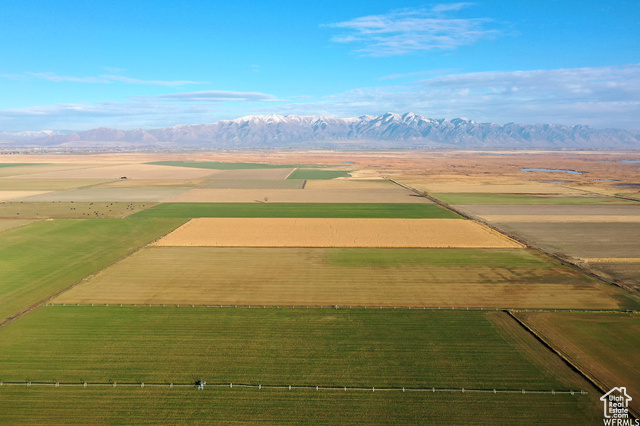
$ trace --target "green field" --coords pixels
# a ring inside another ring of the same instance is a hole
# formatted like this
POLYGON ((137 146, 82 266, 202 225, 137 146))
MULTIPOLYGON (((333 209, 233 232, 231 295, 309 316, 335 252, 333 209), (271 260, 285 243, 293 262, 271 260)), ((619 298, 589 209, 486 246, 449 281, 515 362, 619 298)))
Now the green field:
POLYGON ((334 170, 298 168, 293 172, 289 175, 287 179, 296 179, 319 180, 324 180, 333 179, 341 177, 349 177, 350 171, 346 171, 334 170))
POLYGON ((208 382, 323 386, 509 389, 553 390, 589 390, 588 385, 503 312, 410 310, 233 308, 149 307, 105 307, 46 306, 0 329, 1 381, 68 382, 104 382, 190 383, 202 378, 208 382))
POLYGON ((511 205, 515 204, 532 205, 588 205, 611 204, 639 204, 636 202, 612 197, 600 196, 550 196, 540 195, 518 194, 482 193, 434 193, 430 195, 443 201, 449 204, 470 205, 476 204, 485 205, 511 205))
POLYGON ((183 221, 178 219, 150 220, 105 219, 101 220, 66 220, 41 221, 5 231, 0 234, 0 322, 24 310, 128 254, 140 246, 154 240, 180 225, 183 221))
MULTIPOLYGON (((640 389, 640 371, 638 367, 638 351, 640 347, 640 316, 633 314, 589 313, 516 312, 514 314, 532 328, 554 347, 570 359, 575 364, 598 382, 603 389, 610 389, 616 386, 626 386, 633 395, 640 389)), ((640 413, 640 402, 635 397, 629 405, 640 413)))
POLYGON ((146 164, 171 166, 197 168, 223 170, 259 169, 269 169, 292 168, 299 167, 299 165, 281 164, 250 163, 217 162, 207 162, 173 161, 159 161, 147 163, 146 164))
POLYGON ((163 203, 132 215, 132 217, 147 218, 151 217, 166 218, 174 217, 185 218, 218 217, 229 217, 246 218, 253 217, 276 218, 388 218, 464 218, 435 204, 418 203, 414 204, 366 203, 163 203))
POLYGON ((294 423, 317 424, 472 424, 484 425, 491 424, 529 425, 534 424, 580 425, 600 423, 602 414, 597 395, 497 394, 405 392, 375 392, 303 391, 205 388, 204 392, 193 389, 141 388, 73 388, 13 387, 0 387, 0 424, 215 424, 240 423, 285 424, 294 423))
POLYGON ((119 218, 130 215, 145 208, 155 205, 155 203, 145 202, 57 202, 53 201, 47 202, 23 202, 16 201, 0 203, 0 218, 119 218))

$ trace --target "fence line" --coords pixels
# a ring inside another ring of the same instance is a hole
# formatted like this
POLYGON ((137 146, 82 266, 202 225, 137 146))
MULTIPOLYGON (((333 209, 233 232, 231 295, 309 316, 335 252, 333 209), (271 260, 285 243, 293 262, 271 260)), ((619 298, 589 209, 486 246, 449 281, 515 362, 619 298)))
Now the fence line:
POLYGON ((0 387, 7 386, 23 386, 27 387, 38 386, 65 387, 81 387, 85 388, 92 387, 137 387, 141 388, 148 387, 166 387, 170 388, 187 387, 203 389, 205 387, 230 388, 252 388, 262 390, 301 390, 334 391, 387 392, 391 391, 410 392, 432 392, 487 393, 532 394, 587 395, 588 391, 580 390, 547 390, 525 389, 503 389, 457 388, 438 388, 434 387, 428 388, 404 387, 361 387, 314 385, 284 385, 262 384, 232 383, 209 383, 205 382, 189 383, 156 383, 110 382, 106 383, 96 382, 35 382, 31 381, 25 382, 0 382, 0 387))
POLYGON ((280 306, 272 305, 221 305, 181 304, 148 304, 92 303, 88 304, 72 303, 47 303, 46 306, 79 307, 121 307, 125 308, 130 307, 169 307, 214 308, 264 309, 375 309, 398 310, 445 310, 468 311, 502 311, 525 312, 557 312, 580 313, 640 313, 639 309, 565 309, 537 308, 507 308, 471 307, 440 307, 424 306, 420 307, 412 306, 374 306, 332 305, 284 305, 280 306))

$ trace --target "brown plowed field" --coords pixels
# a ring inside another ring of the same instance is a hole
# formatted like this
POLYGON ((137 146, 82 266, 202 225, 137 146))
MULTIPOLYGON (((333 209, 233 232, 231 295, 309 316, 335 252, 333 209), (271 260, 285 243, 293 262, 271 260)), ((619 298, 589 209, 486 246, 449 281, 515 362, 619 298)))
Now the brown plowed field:
POLYGON ((640 216, 640 205, 573 205, 569 206, 565 205, 455 205, 456 208, 472 214, 480 216, 491 215, 541 215, 598 216, 640 216))
POLYGON ((498 223, 498 226, 513 234, 521 237, 528 241, 549 251, 563 254, 578 258, 621 258, 636 257, 640 250, 640 223, 587 222, 573 223, 568 222, 564 223, 506 222, 508 223, 498 223))
POLYGON ((472 221, 453 219, 350 219, 282 218, 200 218, 192 220, 155 243, 159 246, 279 247, 447 247, 470 248, 514 248, 523 246, 499 233, 472 221))
POLYGON ((488 222, 540 222, 545 223, 568 222, 602 222, 625 223, 640 223, 640 215, 636 216, 628 215, 487 215, 481 217, 488 222))

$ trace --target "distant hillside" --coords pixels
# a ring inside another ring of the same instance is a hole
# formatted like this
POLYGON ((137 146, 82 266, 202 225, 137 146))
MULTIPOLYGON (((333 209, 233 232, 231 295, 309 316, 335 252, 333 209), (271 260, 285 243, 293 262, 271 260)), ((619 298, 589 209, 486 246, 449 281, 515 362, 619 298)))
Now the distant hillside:
POLYGON ((610 129, 600 130, 581 125, 569 126, 546 124, 531 125, 511 123, 503 125, 488 123, 478 123, 464 118, 448 119, 432 119, 411 113, 399 114, 388 113, 383 115, 352 118, 336 118, 316 116, 284 116, 278 115, 250 116, 208 124, 194 125, 180 125, 166 128, 146 130, 122 130, 103 128, 68 134, 55 134, 30 138, 14 138, 17 144, 35 146, 90 147, 145 147, 182 148, 192 147, 218 149, 241 148, 264 148, 397 149, 436 148, 459 149, 589 149, 597 150, 612 149, 640 149, 640 134, 624 130, 610 129))

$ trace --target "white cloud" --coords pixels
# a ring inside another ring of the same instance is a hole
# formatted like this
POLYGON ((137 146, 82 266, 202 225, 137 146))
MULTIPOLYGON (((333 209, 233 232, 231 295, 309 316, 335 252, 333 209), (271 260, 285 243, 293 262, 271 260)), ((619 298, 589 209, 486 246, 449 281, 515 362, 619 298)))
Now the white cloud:
POLYGON ((277 97, 273 95, 256 92, 245 92, 223 91, 200 91, 198 92, 190 92, 171 94, 158 96, 157 98, 173 101, 192 102, 210 102, 233 101, 278 101, 277 97))
POLYGON ((79 130, 97 127, 136 128, 166 127, 177 124, 197 124, 255 114, 288 114, 348 117, 388 112, 415 112, 431 118, 446 118, 467 117, 476 121, 504 124, 510 122, 530 123, 585 124, 600 128, 610 127, 640 130, 640 63, 624 66, 544 70, 498 71, 447 74, 424 79, 418 79, 408 84, 390 86, 358 88, 320 98, 298 97, 283 99, 271 94, 256 92, 212 91, 188 92, 146 97, 135 97, 126 102, 77 103, 23 108, 0 111, 0 130, 13 131, 69 128, 79 130))
POLYGON ((344 34, 333 36, 332 41, 340 43, 357 43, 364 46, 355 52, 365 56, 383 56, 400 55, 418 51, 426 51, 436 49, 454 49, 461 46, 472 44, 484 38, 493 37, 501 33, 497 30, 488 28, 490 20, 485 18, 459 19, 447 17, 447 13, 455 12, 472 4, 470 3, 455 3, 435 6, 429 9, 405 9, 391 12, 384 15, 372 15, 357 18, 347 21, 330 24, 325 26, 346 30, 344 34))
MULTIPOLYGON (((609 127, 631 129, 640 129, 640 64, 617 67, 600 67, 568 69, 464 73, 452 74, 419 80, 407 85, 361 88, 326 97, 319 101, 304 103, 290 103, 278 106, 277 112, 296 114, 320 114, 327 111, 331 115, 343 117, 382 113, 392 111, 400 113, 410 111, 434 118, 468 117, 476 121, 504 124, 510 122, 532 123, 583 124, 601 128, 609 127)), ((263 108, 255 113, 275 113, 275 108, 263 108)))

